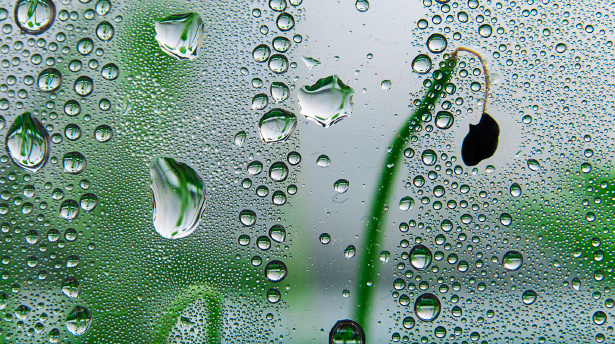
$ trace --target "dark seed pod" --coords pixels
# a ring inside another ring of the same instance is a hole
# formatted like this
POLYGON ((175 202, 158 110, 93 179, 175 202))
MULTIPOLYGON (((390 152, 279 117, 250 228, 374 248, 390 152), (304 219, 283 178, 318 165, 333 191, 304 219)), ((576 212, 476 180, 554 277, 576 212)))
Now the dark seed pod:
POLYGON ((474 166, 483 160, 491 157, 496 151, 498 144, 500 130, 498 124, 491 116, 484 112, 479 122, 479 123, 475 125, 471 124, 469 132, 463 141, 461 153, 464 163, 468 166, 474 166))

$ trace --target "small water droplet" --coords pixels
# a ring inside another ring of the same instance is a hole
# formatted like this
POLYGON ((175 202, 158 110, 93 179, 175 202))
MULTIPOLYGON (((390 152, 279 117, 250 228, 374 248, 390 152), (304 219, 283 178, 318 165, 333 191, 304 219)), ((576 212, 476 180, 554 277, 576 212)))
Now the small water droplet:
POLYGON ((381 82, 381 88, 385 91, 391 90, 390 89, 392 84, 390 80, 385 80, 381 82))
POLYGON ((261 44, 257 46, 253 49, 252 55, 254 60, 259 63, 266 62, 270 55, 271 50, 270 49, 266 44, 261 44))
POLYGON ((321 63, 321 62, 314 58, 310 57, 302 56, 302 59, 303 61, 310 70, 314 67, 320 65, 321 63))
POLYGON ((368 0, 357 0, 355 3, 355 5, 356 9, 360 12, 366 12, 369 8, 369 4, 368 0))
POLYGON ((349 187, 349 181, 344 179, 338 179, 334 184, 334 189, 336 193, 341 194, 342 194, 348 191, 349 187))
POLYGON ((528 161, 527 159, 527 165, 529 169, 535 172, 540 171, 541 168, 540 164, 537 160, 533 159, 529 159, 528 161))
POLYGON ((514 197, 519 197, 522 193, 522 191, 521 186, 517 183, 513 183, 510 188, 510 194, 514 197))
POLYGON ((356 253, 356 249, 354 245, 348 245, 344 251, 344 255, 346 259, 350 259, 354 257, 356 253))
POLYGON ((536 301, 537 297, 537 293, 535 291, 531 290, 526 290, 522 295, 522 302, 527 305, 531 305, 532 304, 536 301))
POLYGON ((595 324, 598 325, 602 325, 606 323, 607 319, 607 314, 602 311, 598 311, 594 313, 592 318, 595 324))
POLYGON ((317 159, 316 164, 320 167, 322 168, 326 168, 330 166, 330 158, 326 155, 320 155, 317 159))
POLYGON ((409 196, 406 196, 402 198, 399 203, 399 209, 406 211, 413 209, 415 202, 413 198, 409 196))

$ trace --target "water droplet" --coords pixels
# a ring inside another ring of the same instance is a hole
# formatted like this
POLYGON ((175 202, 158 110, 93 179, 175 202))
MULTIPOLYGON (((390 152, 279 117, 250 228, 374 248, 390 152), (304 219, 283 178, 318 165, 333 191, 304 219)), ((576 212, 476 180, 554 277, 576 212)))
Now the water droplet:
POLYGON ((521 253, 517 251, 508 251, 504 256, 502 260, 502 264, 504 268, 511 271, 515 271, 517 270, 522 266, 523 262, 523 257, 521 253))
POLYGON ((263 169, 263 164, 259 161, 254 161, 250 163, 249 163, 247 167, 247 172, 251 175, 257 175, 261 173, 263 169))
POLYGON ((349 181, 344 179, 338 179, 334 184, 334 189, 336 193, 341 194, 342 194, 348 191, 349 187, 349 181))
POLYGON ((441 307, 439 299, 435 295, 427 293, 418 297, 416 301, 415 300, 414 311, 419 319, 425 322, 430 322, 436 319, 440 313, 441 307))
POLYGON ((269 6, 272 10, 276 11, 281 12, 285 10, 287 6, 286 0, 269 0, 269 6))
POLYGON ((487 38, 491 36, 493 31, 492 27, 488 24, 482 24, 481 26, 480 24, 478 31, 481 37, 487 38))
POLYGON ((265 275, 269 281, 276 283, 282 281, 286 277, 287 273, 287 269, 284 263, 278 260, 274 260, 267 264, 265 268, 265 275))
POLYGON ((94 47, 94 43, 93 43, 92 39, 86 37, 78 41, 77 45, 77 49, 80 54, 83 55, 87 55, 91 53, 94 47))
POLYGON ((427 46, 429 50, 433 53, 440 53, 444 51, 447 47, 447 39, 441 34, 435 33, 430 36, 427 41, 427 46))
POLYGON ((291 30, 294 26, 295 25, 295 21, 292 15, 288 13, 284 12, 279 15, 276 21, 276 23, 278 27, 281 31, 287 31, 291 30))
POLYGON ((297 119, 294 114, 280 108, 276 108, 271 110, 262 116, 259 122, 259 132, 261 137, 265 143, 276 143, 283 142, 288 139, 295 129, 297 124, 297 119))
POLYGON ((42 168, 47 162, 50 152, 50 138, 43 126, 36 118, 32 117, 30 112, 25 112, 17 117, 7 132, 6 143, 7 150, 14 163, 26 171, 36 172, 42 168))
POLYGON ((0 293, 0 310, 4 309, 8 306, 9 300, 9 296, 5 293, 0 293))
POLYGON ((510 188, 510 194, 514 197, 519 197, 522 193, 522 191, 521 186, 517 183, 513 183, 510 188))
POLYGON ((432 62, 428 55, 423 54, 419 54, 421 55, 416 56, 413 61, 412 64, 413 71, 419 74, 426 74, 430 71, 432 67, 432 62))
POLYGON ((241 131, 237 132, 234 138, 234 142, 236 146, 242 146, 245 141, 246 136, 246 132, 244 131, 241 131))
POLYGON ((536 172, 540 170, 541 168, 541 167, 538 161, 534 159, 531 159, 527 160, 527 165, 529 169, 536 172))
POLYGON ((203 181, 196 171, 186 164, 178 162, 171 158, 161 157, 153 160, 150 166, 150 174, 151 180, 150 185, 153 201, 153 223, 156 231, 163 237, 169 239, 178 239, 191 234, 196 228, 205 209, 206 195, 203 181))
POLYGON ((356 249, 354 245, 348 245, 344 251, 344 255, 346 259, 350 259, 354 257, 356 253, 356 249))
POLYGON ((531 305, 532 304, 536 301, 537 297, 537 293, 535 291, 531 290, 526 290, 522 295, 522 302, 527 305, 531 305))
POLYGON ((406 196, 402 198, 399 203, 399 209, 406 211, 413 209, 415 202, 413 198, 409 196, 406 196))
POLYGON ((281 295, 279 291, 275 289, 269 289, 267 293, 267 300, 271 303, 276 303, 280 301, 281 297, 281 295))
POLYGON ((261 110, 265 108, 268 104, 268 97, 265 93, 262 93, 255 95, 252 100, 252 109, 255 110, 261 110))
POLYGON ((291 166, 295 166, 299 164, 301 161, 301 154, 298 153, 300 152, 290 152, 286 158, 286 159, 291 166))
POLYGON ((90 193, 85 193, 87 194, 82 195, 80 199, 80 203, 81 209, 82 209, 87 212, 93 210, 98 204, 98 199, 95 195, 90 193))
POLYGON ((272 195, 272 203, 278 206, 284 205, 287 201, 287 198, 284 192, 279 190, 276 190, 272 195))
POLYGON ((85 157, 81 153, 77 152, 68 152, 63 157, 63 165, 65 173, 74 174, 78 174, 82 172, 86 167, 87 163, 85 157))
POLYGON ((558 43, 555 48, 558 53, 564 53, 567 49, 567 48, 566 44, 562 43, 558 43))
POLYGON ((114 35, 114 28, 109 22, 105 21, 104 21, 99 24, 98 25, 96 29, 96 34, 99 39, 103 41, 108 41, 112 39, 114 35))
POLYGON ((64 132, 67 139, 71 140, 72 141, 78 140, 81 136, 81 130, 79 126, 75 124, 68 124, 65 128, 64 132))
POLYGON ((278 54, 273 54, 269 60, 269 61, 268 65, 271 70, 272 71, 278 74, 285 73, 288 69, 289 64, 288 60, 284 55, 278 54))
POLYGON ((446 330, 447 329, 442 326, 439 326, 435 328, 434 333, 435 337, 439 338, 443 338, 445 337, 447 332, 446 330))
POLYGON ((269 175, 272 180, 277 182, 281 182, 285 180, 288 176, 289 172, 288 168, 286 164, 282 162, 276 162, 271 165, 269 172, 269 175))
POLYGON ((244 225, 244 226, 249 227, 253 226, 256 222, 256 215, 254 211, 247 209, 245 209, 240 212, 239 217, 240 222, 244 225))
POLYGON ((365 344, 365 335, 360 325, 354 321, 350 320, 340 320, 333 326, 329 334, 329 344, 365 344))
POLYGON ((265 44, 260 44, 253 49, 252 55, 255 61, 260 63, 265 62, 266 62, 270 55, 271 51, 269 47, 265 44))
POLYGON ((594 313, 592 318, 595 324, 598 325, 602 325, 606 323, 607 319, 607 315, 602 311, 598 311, 594 313))
POLYGON ((111 2, 108 0, 100 0, 96 3, 95 8, 95 10, 98 15, 103 16, 109 13, 111 9, 111 2))
POLYGON ((118 66, 112 63, 110 63, 102 67, 101 71, 101 75, 104 79, 109 80, 113 80, 117 79, 120 73, 118 66))
POLYGON ((342 82, 337 75, 333 75, 326 78, 319 79, 315 84, 310 86, 306 85, 299 90, 298 97, 302 115, 308 119, 317 123, 327 128, 343 119, 351 115, 353 105, 352 103, 353 89, 342 82))
POLYGON ((178 14, 169 16, 159 21, 155 21, 156 39, 160 47, 166 54, 179 60, 183 60, 187 59, 191 60, 197 57, 198 50, 203 40, 204 24, 199 14, 191 12, 192 13, 178 14))
POLYGON ((310 70, 314 67, 320 65, 321 63, 321 62, 311 57, 302 56, 302 59, 303 61, 310 70))
POLYGON ((89 96, 94 90, 94 83, 90 77, 84 76, 79 76, 75 82, 74 86, 75 90, 76 91, 74 92, 83 97, 89 96))
POLYGON ((285 242, 286 232, 283 226, 279 225, 273 225, 269 230, 269 235, 273 241, 278 242, 276 243, 281 243, 285 242))
POLYGON ((512 222, 512 217, 511 215, 507 213, 502 213, 500 217, 500 222, 505 226, 509 226, 512 222))
POLYGON ((80 291, 80 286, 78 280, 73 277, 67 277, 62 283, 61 290, 66 296, 72 299, 76 299, 79 297, 80 291))
POLYGON ((17 307, 15 311, 15 316, 20 320, 26 320, 28 317, 30 313, 31 309, 30 307, 23 305, 21 305, 17 307))
POLYGON ((408 316, 403 319, 403 327, 406 329, 410 329, 414 328, 415 324, 415 319, 411 317, 408 316))
POLYGON ((280 36, 273 38, 272 45, 273 49, 279 52, 283 53, 289 50, 291 45, 291 44, 290 40, 284 37, 280 36))
POLYGON ((490 158, 494 154, 497 149, 499 138, 500 129, 498 124, 491 116, 486 113, 483 113, 478 124, 470 124, 469 132, 464 139, 461 152, 462 156, 462 159, 467 166, 475 166, 483 160, 490 158))
POLYGON ((440 111, 436 114, 435 121, 435 125, 440 129, 444 129, 442 130, 448 129, 452 126, 454 122, 454 118, 453 114, 447 111, 440 111))
POLYGON ((381 82, 381 88, 385 91, 391 90, 390 89, 392 84, 390 80, 385 80, 381 82))
POLYGON ((62 203, 60 207, 59 216, 64 219, 70 221, 74 220, 78 215, 79 213, 79 206, 76 201, 72 200, 67 200, 62 203))
POLYGON ((355 4, 356 9, 361 12, 366 12, 369 8, 369 4, 368 0, 357 0, 355 4))
POLYGON ((38 85, 39 89, 43 92, 53 92, 59 89, 62 83, 62 76, 60 72, 56 69, 52 68, 49 68, 42 71, 41 72, 38 77, 38 85))
POLYGON ((69 332, 77 336, 85 334, 88 330, 92 322, 92 316, 88 309, 84 307, 80 306, 76 306, 68 315, 66 321, 66 326, 69 332))
POLYGON ((404 155, 406 158, 410 158, 414 157, 415 153, 415 151, 411 148, 406 148, 404 151, 404 155))
POLYGON ((428 268, 432 260, 432 254, 430 250, 424 245, 419 244, 414 246, 411 250, 409 254, 410 263, 415 269, 420 271, 428 268))
POLYGON ((94 133, 95 137, 96 140, 101 143, 104 143, 108 141, 112 138, 112 128, 107 125, 101 125, 96 128, 94 133))
POLYGON ((578 291, 581 289, 581 280, 579 278, 575 277, 572 281, 571 284, 574 289, 578 291))
POLYGON ((428 166, 431 166, 435 164, 437 160, 437 155, 433 150, 429 149, 428 149, 424 151, 423 152, 421 156, 423 163, 428 166))
POLYGON ((326 155, 320 155, 317 159, 316 163, 318 166, 322 168, 326 168, 330 166, 330 160, 328 156, 326 155))
POLYGON ((281 82, 272 82, 271 86, 270 87, 270 92, 273 99, 277 102, 282 102, 289 98, 290 91, 287 85, 281 82))
POLYGON ((15 20, 20 29, 26 33, 36 35, 43 33, 53 24, 56 13, 56 9, 52 0, 19 0, 15 5, 15 20))

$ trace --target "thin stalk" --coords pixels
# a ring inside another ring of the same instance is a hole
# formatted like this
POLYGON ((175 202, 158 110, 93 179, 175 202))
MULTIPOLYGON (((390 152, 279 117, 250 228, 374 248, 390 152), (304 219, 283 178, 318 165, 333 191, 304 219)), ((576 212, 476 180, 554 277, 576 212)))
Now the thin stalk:
POLYGON ((452 76, 457 60, 458 51, 465 51, 477 56, 481 62, 484 70, 487 85, 485 95, 484 110, 486 106, 489 84, 489 78, 485 64, 479 53, 467 48, 457 48, 446 61, 445 66, 433 72, 434 81, 427 91, 419 108, 414 111, 403 124, 393 139, 382 168, 374 199, 371 206, 363 240, 363 248, 364 252, 361 257, 357 281, 357 302, 354 317, 355 321, 362 327, 365 333, 369 334, 370 317, 373 306, 373 301, 379 267, 379 248, 382 242, 385 231, 385 226, 388 207, 397 173, 401 164, 403 150, 408 142, 416 126, 420 125, 422 113, 432 111, 452 76))

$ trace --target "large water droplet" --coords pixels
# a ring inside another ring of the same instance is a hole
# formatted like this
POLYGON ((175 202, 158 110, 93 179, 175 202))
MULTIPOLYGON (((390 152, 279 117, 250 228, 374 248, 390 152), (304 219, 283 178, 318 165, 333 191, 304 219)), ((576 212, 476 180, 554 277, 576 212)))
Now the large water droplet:
POLYGON ((440 129, 444 129, 442 130, 448 129, 451 127, 454 122, 454 118, 453 114, 447 111, 440 111, 436 114, 435 121, 435 125, 440 129))
POLYGON ((416 56, 413 61, 412 64, 413 71, 419 74, 426 74, 430 71, 432 67, 432 62, 428 55, 423 54, 419 54, 421 55, 416 56))
POLYGON ((17 117, 8 131, 6 138, 6 144, 7 150, 14 163, 23 169, 32 172, 36 172, 43 167, 46 163, 50 153, 50 138, 43 126, 37 119, 31 116, 30 112, 25 112, 17 117))
POLYGON ((341 194, 342 194, 348 191, 349 187, 349 181, 345 179, 338 179, 334 184, 334 189, 336 193, 341 194))
POLYGON ((265 268, 265 274, 268 280, 272 282, 280 282, 286 277, 287 273, 287 269, 284 263, 278 260, 274 260, 267 264, 265 268))
POLYGON ((254 211, 247 209, 245 209, 240 212, 239 217, 240 222, 244 225, 244 226, 249 227, 253 226, 256 222, 256 215, 254 211))
POLYGON ((265 62, 269 58, 271 51, 271 49, 265 44, 261 44, 257 46, 253 49, 252 55, 253 57, 256 62, 265 62))
POLYGON ((409 259, 411 264, 415 269, 420 270, 425 270, 430 264, 432 260, 432 254, 430 250, 426 246, 418 244, 413 247, 409 254, 410 255, 409 259))
POLYGON ((502 265, 507 269, 513 271, 517 270, 522 266, 523 262, 523 257, 521 253, 517 251, 508 251, 504 256, 502 260, 502 265))
POLYGON ((40 72, 38 79, 38 85, 39 89, 43 92, 53 92, 59 89, 62 83, 62 75, 57 69, 53 68, 49 68, 40 72))
POLYGON ((272 180, 277 182, 281 182, 285 180, 288 176, 289 172, 287 165, 283 162, 276 162, 271 165, 269 172, 269 175, 272 180))
POLYGON ((112 137, 112 128, 107 125, 101 125, 95 129, 94 135, 97 141, 103 143, 109 141, 112 137))
POLYGON ((478 31, 481 37, 487 38, 491 36, 493 31, 492 27, 488 24, 482 24, 481 26, 480 24, 478 31))
POLYGON ((521 186, 517 183, 513 183, 510 188, 510 194, 514 197, 518 197, 522 194, 522 190, 521 186))
POLYGON ((191 12, 192 13, 178 14, 169 16, 159 21, 155 21, 156 39, 161 49, 167 54, 179 60, 183 60, 187 59, 191 60, 197 57, 198 50, 202 42, 202 38, 204 30, 204 24, 199 14, 191 12))
POLYGON ((356 0, 355 5, 356 9, 360 12, 366 12, 369 8, 369 4, 368 0, 356 0))
POLYGON ((206 195, 203 182, 197 172, 187 165, 176 161, 171 158, 158 158, 153 160, 150 169, 151 182, 150 186, 153 197, 153 221, 156 231, 165 238, 176 239, 184 237, 190 234, 196 229, 205 207, 206 195))
POLYGON ((433 33, 428 39, 427 42, 427 46, 429 50, 433 53, 439 53, 443 52, 446 48, 447 46, 447 42, 446 37, 441 34, 437 33, 433 33))
POLYGON ((103 41, 107 41, 111 40, 114 35, 114 28, 109 22, 105 21, 104 21, 99 24, 98 25, 96 29, 96 34, 99 39, 103 41))
POLYGON ((77 202, 73 200, 66 200, 61 204, 59 212, 60 217, 66 220, 71 221, 75 219, 78 216, 79 212, 79 206, 77 202))
POLYGON ((607 314, 602 311, 598 311, 594 313, 592 319, 596 325, 602 325, 606 323, 607 319, 607 314))
POLYGON ((84 97, 90 95, 93 91, 93 87, 94 87, 92 79, 86 76, 82 76, 78 78, 77 78, 74 84, 74 91, 80 96, 84 97))
POLYGON ((418 297, 416 301, 415 300, 414 311, 419 319, 425 322, 430 322, 436 319, 439 314, 441 309, 441 305, 439 300, 434 294, 427 293, 418 297))
POLYGON ((286 31, 290 30, 294 27, 295 23, 295 21, 292 15, 288 13, 284 12, 279 15, 276 21, 276 23, 278 27, 281 31, 286 31))
POLYGON ((353 89, 342 82, 337 75, 333 75, 326 78, 319 79, 314 85, 308 86, 304 86, 299 90, 298 97, 302 115, 326 128, 351 115, 353 105, 352 103, 353 89))
POLYGON ((259 131, 261 137, 265 143, 272 143, 283 142, 291 136, 297 124, 297 119, 294 114, 279 108, 275 108, 263 115, 259 122, 259 131))
POLYGON ((409 211, 407 210, 413 209, 415 202, 413 198, 409 196, 406 196, 401 199, 399 204, 399 208, 404 211, 409 211))
POLYGON ((19 0, 15 5, 15 19, 17 24, 21 30, 29 34, 37 35, 46 31, 54 23, 56 9, 52 0, 19 0))
POLYGON ((283 226, 279 225, 273 225, 269 230, 269 237, 276 242, 281 243, 285 242, 286 232, 283 226))
POLYGON ((272 10, 280 12, 285 10, 287 6, 286 0, 269 0, 269 6, 272 10))
POLYGON ((522 295, 522 302, 527 305, 531 305, 532 304, 536 301, 537 297, 537 293, 535 291, 531 290, 526 290, 522 295))
POLYGON ((429 149, 428 149, 424 151, 423 152, 421 155, 422 160, 425 165, 430 166, 434 165, 436 163, 437 159, 437 155, 433 150, 429 149))
POLYGON ((273 99, 277 102, 282 102, 288 99, 290 92, 289 87, 285 84, 281 82, 272 82, 272 83, 270 87, 270 92, 273 99))
POLYGON ((81 153, 77 152, 68 152, 63 157, 63 166, 66 173, 73 174, 78 174, 82 172, 85 168, 87 163, 85 157, 81 153))
POLYGON ((289 64, 288 60, 284 55, 278 54, 273 54, 269 60, 268 65, 271 71, 272 71, 278 74, 285 73, 288 69, 289 64))
POLYGON ((76 306, 68 315, 66 321, 66 326, 69 332, 77 336, 82 335, 87 332, 92 322, 92 316, 88 309, 84 307, 80 306, 76 306))
POLYGON ((276 51, 284 53, 285 52, 290 48, 291 44, 290 40, 284 37, 280 36, 273 38, 272 45, 273 47, 276 51))
POLYGON ((365 344, 365 335, 363 330, 359 324, 354 321, 350 320, 340 320, 333 326, 329 334, 329 344, 365 344))

